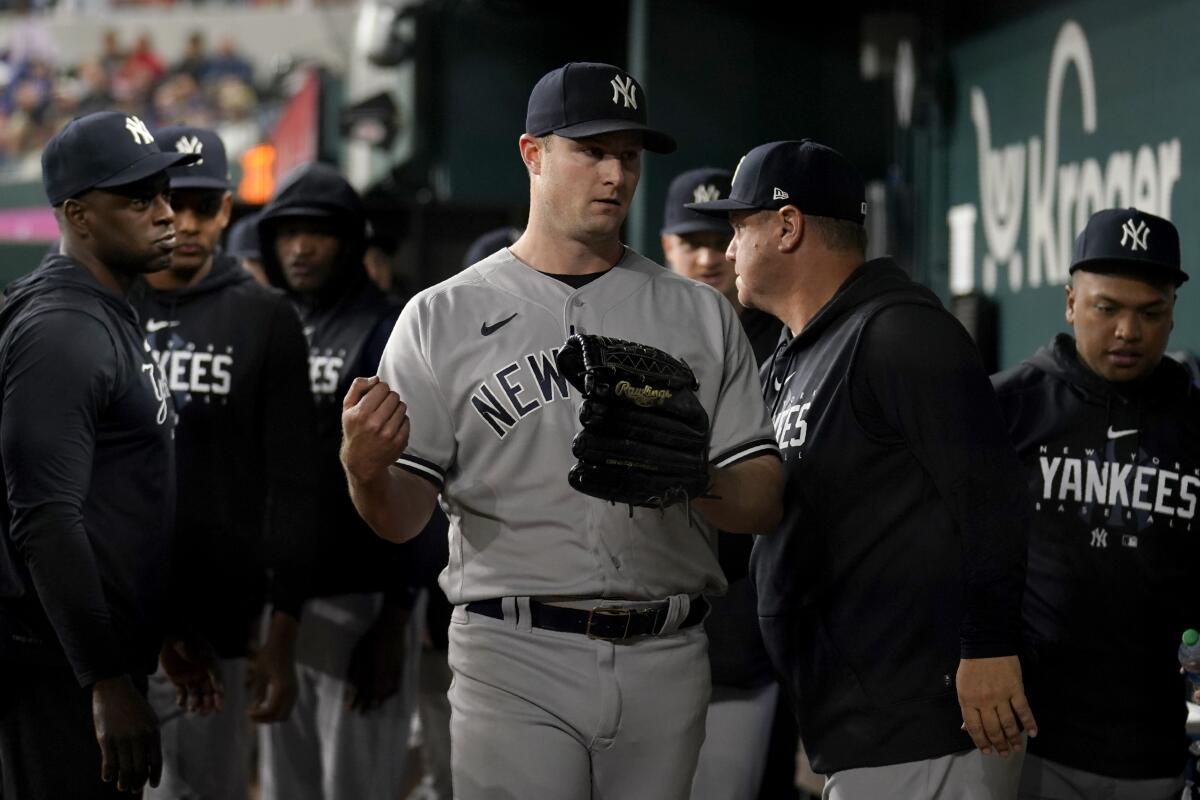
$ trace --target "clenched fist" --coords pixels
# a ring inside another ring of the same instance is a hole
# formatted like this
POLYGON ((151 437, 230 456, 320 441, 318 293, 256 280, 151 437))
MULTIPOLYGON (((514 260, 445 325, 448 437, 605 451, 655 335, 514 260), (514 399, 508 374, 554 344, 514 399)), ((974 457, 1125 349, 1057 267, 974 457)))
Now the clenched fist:
POLYGON ((340 455, 344 469, 352 479, 366 483, 386 474, 388 469, 407 448, 410 429, 406 406, 389 386, 377 377, 365 378, 355 378, 344 399, 342 417, 343 439, 340 455))

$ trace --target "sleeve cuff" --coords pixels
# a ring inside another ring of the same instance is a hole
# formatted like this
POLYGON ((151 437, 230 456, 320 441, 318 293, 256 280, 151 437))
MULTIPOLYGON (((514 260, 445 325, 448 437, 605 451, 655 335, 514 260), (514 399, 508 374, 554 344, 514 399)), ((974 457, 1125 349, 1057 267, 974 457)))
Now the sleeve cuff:
POLYGON ((410 454, 404 454, 395 462, 395 466, 427 480, 440 492, 444 486, 445 473, 441 468, 432 462, 424 460, 410 454))
POLYGON ((710 459, 713 465, 718 468, 725 468, 747 459, 763 455, 771 455, 781 459, 777 443, 773 440, 764 438, 749 441, 727 450, 710 459))

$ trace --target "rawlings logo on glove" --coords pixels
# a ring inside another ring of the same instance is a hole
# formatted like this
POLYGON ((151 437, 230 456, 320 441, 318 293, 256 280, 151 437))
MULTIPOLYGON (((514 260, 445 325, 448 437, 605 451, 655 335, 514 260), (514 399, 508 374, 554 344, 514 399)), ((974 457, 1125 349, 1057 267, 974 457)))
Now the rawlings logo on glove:
POLYGON ((569 338, 555 360, 560 373, 585 397, 579 416, 583 427, 572 443, 572 452, 578 460, 567 475, 571 486, 580 492, 616 503, 660 509, 704 495, 709 486, 708 453, 709 418, 694 392, 699 386, 689 365, 656 348, 634 342, 592 335, 575 335, 569 338))

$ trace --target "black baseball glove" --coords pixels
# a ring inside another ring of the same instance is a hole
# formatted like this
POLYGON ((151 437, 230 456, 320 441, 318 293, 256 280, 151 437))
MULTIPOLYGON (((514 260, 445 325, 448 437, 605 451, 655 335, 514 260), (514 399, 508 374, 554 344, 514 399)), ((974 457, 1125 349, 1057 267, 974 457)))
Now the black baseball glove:
POLYGON ((687 363, 649 345, 593 335, 572 335, 555 359, 558 369, 585 398, 579 414, 583 429, 573 440, 572 453, 578 460, 567 475, 571 486, 580 492, 617 503, 660 509, 704 495, 710 485, 707 454, 710 418, 694 393, 699 384, 687 363))

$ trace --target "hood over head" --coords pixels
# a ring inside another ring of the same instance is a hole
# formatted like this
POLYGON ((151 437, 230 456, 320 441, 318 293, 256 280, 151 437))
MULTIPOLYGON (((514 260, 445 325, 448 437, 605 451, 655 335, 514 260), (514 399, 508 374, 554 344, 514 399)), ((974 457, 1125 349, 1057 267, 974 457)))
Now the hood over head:
POLYGON ((337 297, 349 286, 367 278, 363 263, 366 239, 366 218, 365 207, 358 193, 333 166, 314 162, 298 166, 284 178, 272 198, 261 212, 257 223, 261 256, 265 272, 272 285, 290 292, 275 250, 276 232, 281 221, 290 218, 316 218, 332 221, 342 245, 339 262, 330 283, 321 293, 337 297))

